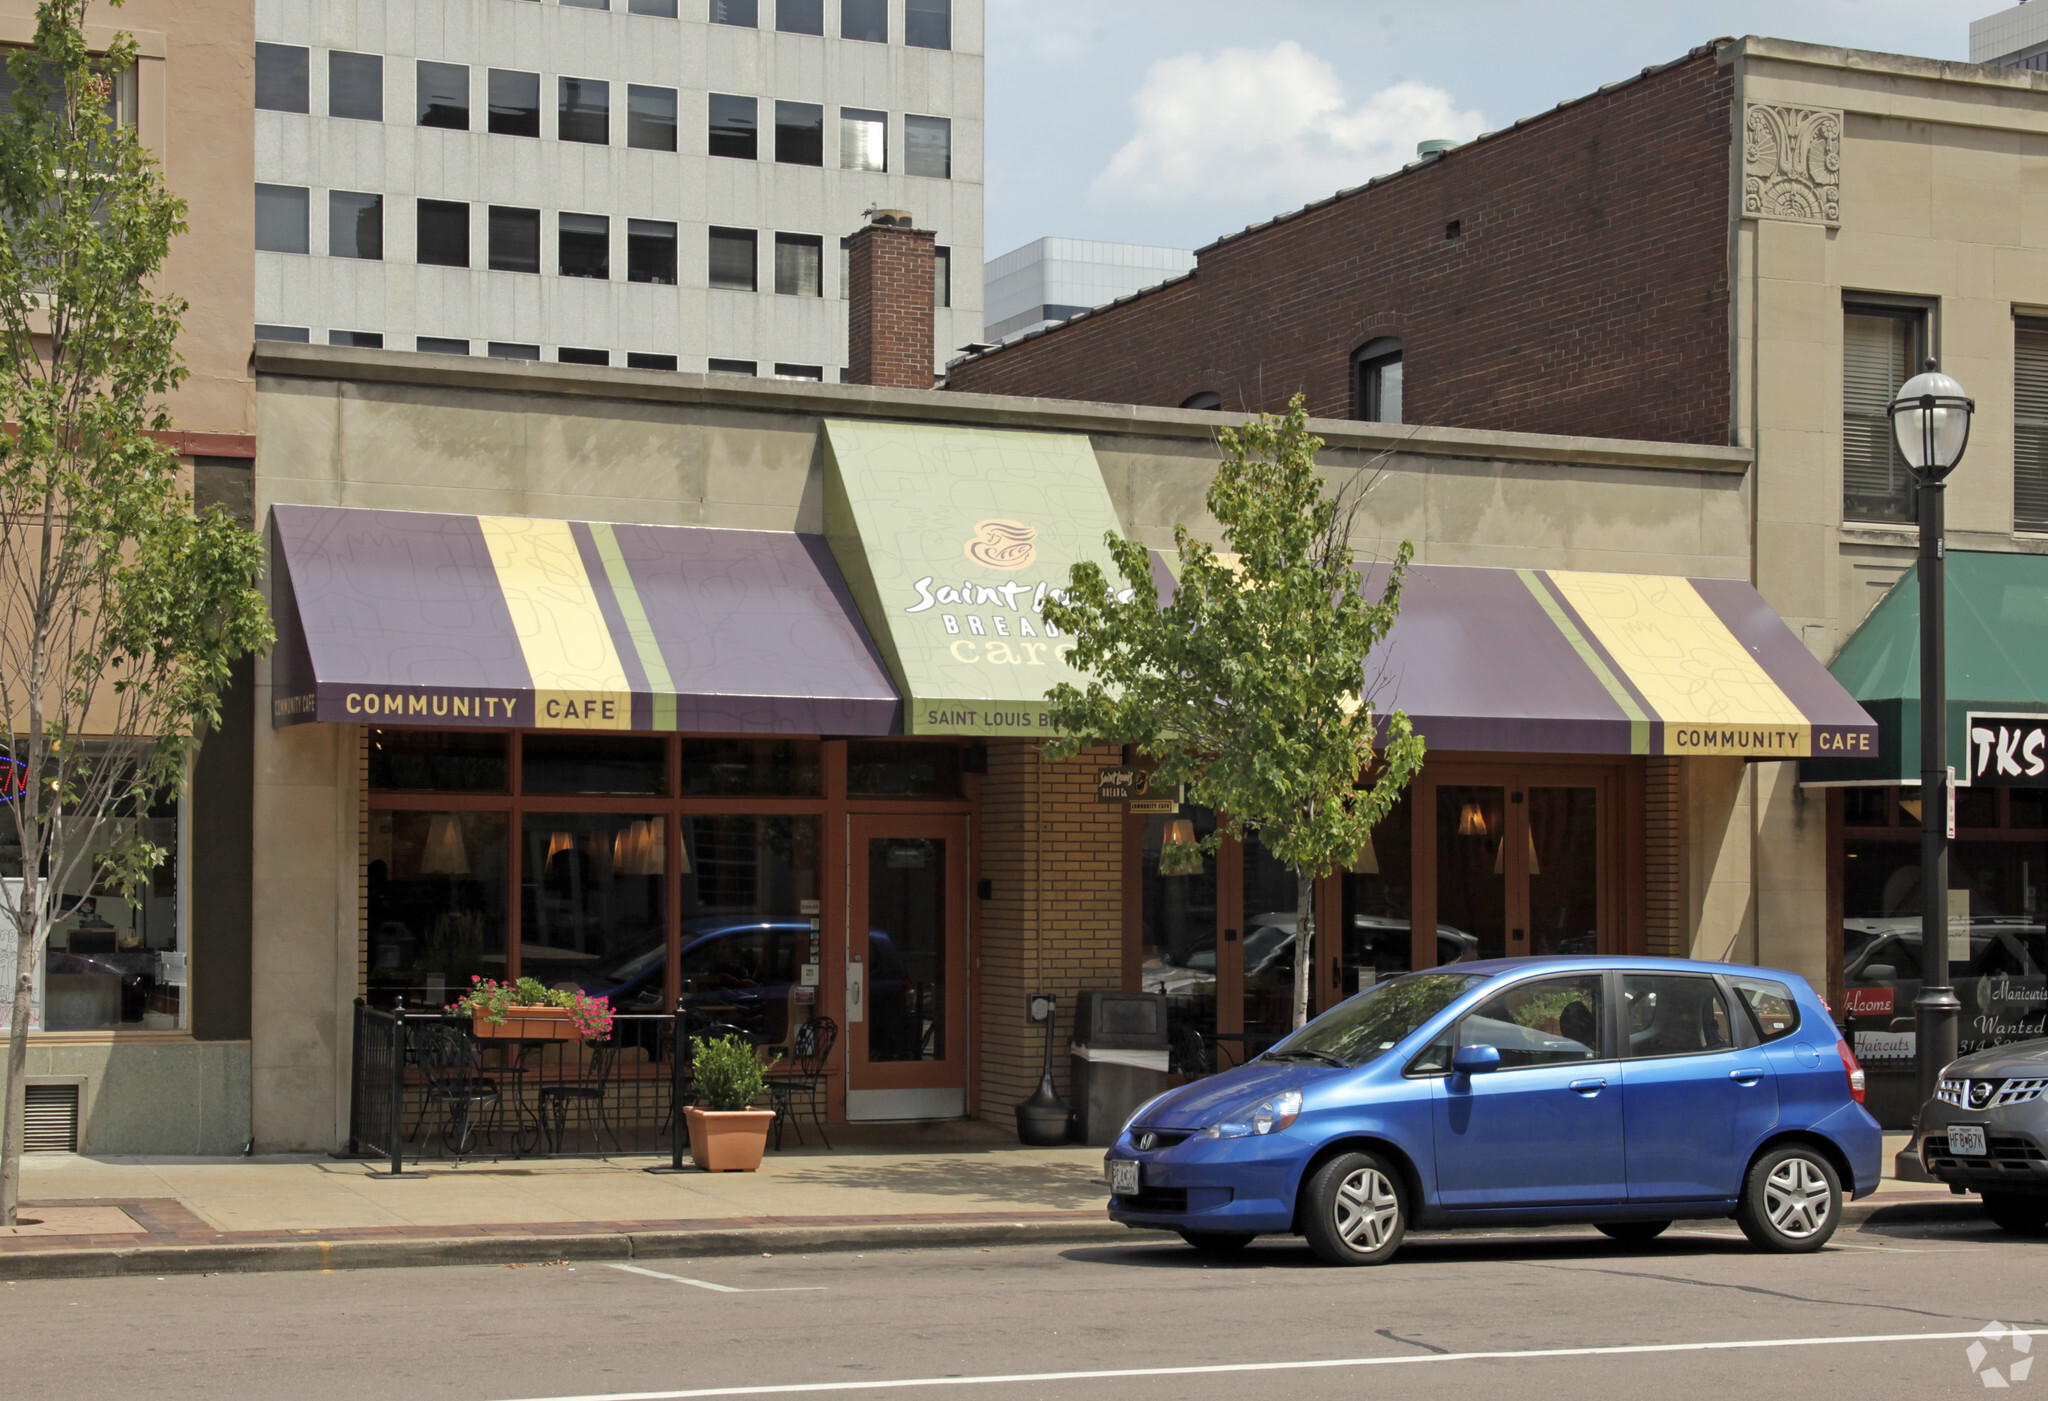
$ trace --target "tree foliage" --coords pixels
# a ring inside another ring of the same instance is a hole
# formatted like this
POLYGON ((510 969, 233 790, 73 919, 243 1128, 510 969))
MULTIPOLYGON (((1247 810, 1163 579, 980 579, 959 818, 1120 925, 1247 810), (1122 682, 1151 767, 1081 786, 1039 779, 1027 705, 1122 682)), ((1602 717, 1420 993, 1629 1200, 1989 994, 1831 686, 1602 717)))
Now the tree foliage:
POLYGON ((219 697, 235 658, 268 644, 272 632, 256 584, 260 543, 223 511, 197 515, 175 453, 155 437, 172 426, 162 399, 186 377, 176 346, 186 303, 156 286, 173 237, 186 231, 185 211, 114 99, 133 70, 137 48, 126 34, 95 54, 85 34, 89 0, 42 0, 34 45, 7 59, 15 95, 0 125, 0 516, 0 735, 19 777, 18 794, 4 809, 19 856, 19 883, 4 886, 14 948, 4 1141, 0 1143, 0 1225, 14 1222, 22 1125, 22 1079, 35 970, 68 888, 132 889, 168 856, 137 820, 181 785, 198 737, 219 720, 219 697))
POLYGON ((1284 418, 1261 417, 1219 435, 1224 454, 1206 498, 1228 548, 1222 553, 1177 526, 1178 587, 1162 607, 1145 545, 1112 535, 1106 541, 1122 586, 1114 588, 1093 562, 1075 566, 1065 598, 1047 604, 1046 618, 1076 639, 1066 660, 1090 679, 1085 689, 1064 683, 1049 693, 1051 720, 1062 736, 1048 747, 1051 758, 1070 757, 1086 742, 1121 743, 1156 761, 1154 789, 1186 784, 1186 801, 1218 810, 1223 825, 1203 842, 1163 849, 1161 872, 1194 870, 1223 837, 1256 831, 1266 850, 1297 874, 1295 1025, 1305 1020, 1313 940, 1313 881, 1354 860, 1422 761, 1423 745, 1400 710, 1377 716, 1365 679, 1366 659, 1395 623, 1412 545, 1402 543, 1377 597, 1371 595, 1348 541, 1364 496, 1358 485, 1328 495, 1315 460, 1324 443, 1308 431, 1303 398, 1297 394, 1284 418))

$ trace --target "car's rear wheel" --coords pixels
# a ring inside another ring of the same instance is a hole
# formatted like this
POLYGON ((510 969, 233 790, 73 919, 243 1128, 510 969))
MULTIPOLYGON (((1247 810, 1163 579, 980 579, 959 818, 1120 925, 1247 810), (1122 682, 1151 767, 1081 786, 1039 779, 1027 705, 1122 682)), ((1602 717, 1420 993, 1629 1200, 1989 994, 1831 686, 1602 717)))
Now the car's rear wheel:
POLYGON ((1984 1211, 1993 1222, 2006 1231, 2018 1233, 2033 1233, 2048 1228, 2048 1197, 2007 1193, 1985 1192, 1982 1199, 1984 1211))
POLYGON ((1671 1226, 1670 1220, 1597 1223, 1597 1229, 1614 1240, 1627 1244, 1643 1244, 1655 1239, 1671 1226))
POLYGON ((1178 1233, 1187 1245, 1204 1254, 1225 1255, 1238 1253, 1250 1245, 1254 1238, 1251 1234, 1183 1230, 1178 1233))
POLYGON ((1807 1144, 1789 1144, 1762 1154, 1749 1168, 1736 1214, 1736 1223, 1753 1244, 1772 1253, 1804 1253, 1821 1250, 1838 1226, 1841 1214, 1841 1191, 1838 1173, 1823 1153, 1807 1144))
POLYGON ((1304 1237, 1318 1258, 1335 1265, 1378 1265, 1390 1260, 1401 1244, 1407 1224, 1406 1200, 1399 1173, 1389 1162, 1370 1152, 1345 1152, 1322 1165, 1304 1185, 1301 1222, 1304 1237))

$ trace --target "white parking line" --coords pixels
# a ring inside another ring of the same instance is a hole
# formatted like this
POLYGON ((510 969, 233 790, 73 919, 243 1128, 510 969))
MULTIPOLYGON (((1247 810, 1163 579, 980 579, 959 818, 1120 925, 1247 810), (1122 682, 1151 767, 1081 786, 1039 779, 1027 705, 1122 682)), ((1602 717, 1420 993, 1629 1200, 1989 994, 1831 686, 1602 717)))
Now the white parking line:
MULTIPOLYGON (((738 1386, 683 1390, 594 1394, 568 1397, 532 1398, 528 1401, 691 1401, 695 1398, 736 1397, 1095 1380, 1342 1369, 1395 1365, 1427 1365, 1476 1361, 1648 1355, 1674 1353, 1947 1341, 1981 1340, 1983 1331, 1712 1341, 1708 1342, 1373 1356, 1359 1358, 1074 1371, 738 1386)), ((2011 1329, 2010 1335, 2048 1336, 2048 1328, 2011 1329)))
POLYGON ((666 1273, 628 1264, 606 1262, 608 1267, 617 1270, 680 1283, 715 1292, 726 1293, 789 1292, 822 1292, 826 1286, 806 1286, 763 1288, 740 1288, 698 1279, 666 1273))

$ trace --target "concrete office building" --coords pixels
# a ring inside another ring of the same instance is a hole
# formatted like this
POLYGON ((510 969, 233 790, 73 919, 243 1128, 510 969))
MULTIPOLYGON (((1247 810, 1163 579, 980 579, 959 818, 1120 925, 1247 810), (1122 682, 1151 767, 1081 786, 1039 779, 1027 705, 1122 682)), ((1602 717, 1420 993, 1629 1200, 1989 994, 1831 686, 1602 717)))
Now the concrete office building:
POLYGON ((984 269, 985 339, 994 342, 1040 329, 1079 313, 1183 275, 1195 268, 1195 253, 1184 249, 1055 237, 1040 238, 989 261, 984 269))
POLYGON ((2024 0, 2020 4, 1981 19, 1972 21, 1970 27, 1970 58, 1972 62, 2048 72, 2048 5, 2030 5, 2024 0))
POLYGON ((262 339, 656 369, 744 373, 836 381, 848 361, 844 236, 870 207, 915 208, 937 242, 935 357, 981 335, 982 0, 258 0, 256 7, 256 322, 262 339))

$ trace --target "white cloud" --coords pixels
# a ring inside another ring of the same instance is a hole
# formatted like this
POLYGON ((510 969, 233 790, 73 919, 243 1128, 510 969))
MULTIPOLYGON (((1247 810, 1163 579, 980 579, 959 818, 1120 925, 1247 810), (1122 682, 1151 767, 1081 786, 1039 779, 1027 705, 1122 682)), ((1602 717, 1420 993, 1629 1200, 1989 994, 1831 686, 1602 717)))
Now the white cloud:
POLYGON ((1469 139, 1487 128, 1480 112, 1460 110, 1449 92, 1407 80, 1351 101, 1334 67, 1289 39, 1264 50, 1228 48, 1209 56, 1189 54, 1157 60, 1131 100, 1138 130, 1093 180, 1090 201, 1100 209, 1232 209, 1249 205, 1274 214, 1361 182, 1413 160, 1416 142, 1431 138, 1469 139))

